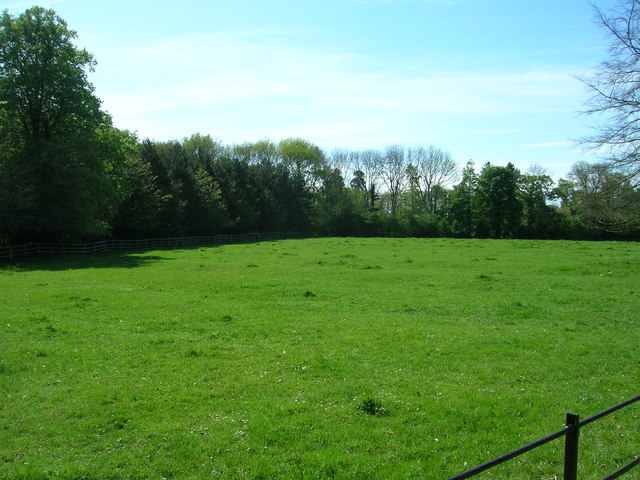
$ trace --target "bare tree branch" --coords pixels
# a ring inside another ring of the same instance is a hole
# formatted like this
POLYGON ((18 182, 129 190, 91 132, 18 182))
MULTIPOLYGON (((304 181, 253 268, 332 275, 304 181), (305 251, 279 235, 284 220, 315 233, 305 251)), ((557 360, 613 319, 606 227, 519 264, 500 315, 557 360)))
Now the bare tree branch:
POLYGON ((580 78, 590 91, 591 95, 586 103, 584 114, 605 117, 604 125, 597 125, 595 135, 583 139, 583 144, 591 149, 602 153, 612 166, 623 168, 628 177, 636 185, 640 179, 640 0, 622 0, 617 10, 608 15, 594 5, 596 19, 609 35, 610 39, 609 52, 610 58, 601 63, 599 71, 591 77, 580 78))

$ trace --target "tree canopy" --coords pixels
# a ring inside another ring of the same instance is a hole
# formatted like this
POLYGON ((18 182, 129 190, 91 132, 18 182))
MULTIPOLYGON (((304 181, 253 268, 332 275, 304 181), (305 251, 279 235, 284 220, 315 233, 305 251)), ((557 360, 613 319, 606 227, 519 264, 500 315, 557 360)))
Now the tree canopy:
POLYGON ((113 212, 115 193, 99 154, 100 147, 99 128, 110 123, 108 117, 100 111, 100 103, 87 79, 87 72, 96 64, 90 54, 75 47, 73 41, 76 35, 55 12, 34 6, 16 18, 5 11, 0 18, 0 131, 2 186, 0 213, 6 235, 13 239, 35 238, 52 240, 103 235, 108 229, 108 222, 113 212))
POLYGON ((635 151, 638 146, 636 106, 638 72, 624 76, 620 70, 635 68, 639 57, 637 1, 626 0, 621 16, 599 18, 614 35, 613 60, 603 64, 602 72, 592 80, 594 112, 614 112, 612 124, 591 140, 595 145, 610 147, 610 162, 600 165, 576 164, 568 178, 555 183, 543 169, 535 168, 523 174, 511 163, 504 167, 486 163, 478 172, 471 160, 460 170, 451 155, 437 146, 392 145, 383 150, 368 149, 352 151, 337 149, 328 154, 307 139, 289 138, 276 142, 267 139, 228 146, 208 135, 197 133, 181 140, 155 141, 115 128, 102 108, 87 77, 97 64, 91 54, 75 45, 76 34, 51 10, 34 7, 15 17, 5 11, 0 18, 0 244, 36 241, 78 241, 108 237, 131 238, 290 230, 327 235, 450 236, 508 238, 637 238, 640 234, 640 196, 637 182, 640 166, 635 151))

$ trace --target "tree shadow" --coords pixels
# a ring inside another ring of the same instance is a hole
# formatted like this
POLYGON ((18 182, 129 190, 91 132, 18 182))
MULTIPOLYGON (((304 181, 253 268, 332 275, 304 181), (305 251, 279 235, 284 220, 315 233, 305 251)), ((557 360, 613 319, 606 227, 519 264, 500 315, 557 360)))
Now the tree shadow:
POLYGON ((152 256, 139 253, 123 252, 106 252, 101 253, 82 255, 75 254, 32 257, 26 257, 14 260, 14 262, 0 263, 0 269, 10 270, 19 272, 34 271, 57 271, 81 269, 124 268, 134 268, 143 267, 161 261, 169 261, 173 258, 155 255, 152 256))

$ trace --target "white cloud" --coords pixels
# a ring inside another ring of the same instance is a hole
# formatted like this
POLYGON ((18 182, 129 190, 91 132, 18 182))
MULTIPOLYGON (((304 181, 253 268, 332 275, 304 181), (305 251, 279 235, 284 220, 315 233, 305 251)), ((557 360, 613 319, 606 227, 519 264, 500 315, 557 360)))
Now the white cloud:
POLYGON ((36 5, 40 6, 47 9, 53 9, 57 8, 61 4, 67 3, 68 0, 41 0, 37 2, 28 0, 26 1, 15 1, 4 6, 0 7, 0 12, 8 10, 11 15, 16 16, 21 14, 28 9, 36 5))
MULTIPOLYGON (((494 118, 515 113, 524 117, 534 114, 573 111, 576 107, 576 80, 568 73, 548 71, 512 72, 448 72, 426 71, 421 74, 408 74, 397 67, 380 63, 374 58, 295 45, 296 39, 271 31, 186 36, 120 49, 93 51, 99 60, 97 71, 92 78, 105 109, 111 113, 117 126, 139 131, 141 135, 159 139, 181 137, 197 131, 213 134, 227 143, 268 137, 301 136, 319 143, 345 141, 345 146, 383 138, 408 143, 437 135, 445 123, 468 123, 471 118, 494 118)), ((502 130, 480 120, 474 130, 502 130)))
POLYGON ((367 5, 373 5, 378 4, 387 5, 410 4, 427 4, 448 5, 459 4, 461 0, 351 0, 353 3, 367 5))
POLYGON ((575 146, 575 143, 570 141, 554 141, 552 142, 539 143, 529 144, 524 144, 525 148, 537 149, 558 148, 570 148, 575 146))

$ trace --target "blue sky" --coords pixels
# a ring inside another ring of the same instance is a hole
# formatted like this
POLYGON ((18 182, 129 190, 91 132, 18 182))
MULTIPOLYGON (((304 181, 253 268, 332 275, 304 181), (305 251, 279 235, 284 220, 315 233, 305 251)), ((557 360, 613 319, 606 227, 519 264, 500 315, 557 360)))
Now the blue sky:
MULTIPOLYGON (((478 167, 487 162, 501 166, 510 161, 523 171, 533 164, 543 165, 554 177, 564 176, 575 161, 596 159, 575 145, 576 140, 590 133, 595 119, 579 114, 588 94, 577 77, 592 74, 607 54, 607 38, 595 22, 590 2, 579 0, 299 0, 125 1, 49 0, 38 4, 55 10, 78 34, 77 44, 93 53, 99 65, 90 78, 116 126, 156 140, 180 139, 197 132, 208 134, 226 144, 301 136, 329 152, 333 149, 383 149, 389 145, 423 146, 434 145, 450 152, 460 166, 472 158, 478 167)), ((9 0, 6 6, 12 14, 21 13, 33 3, 9 0)), ((594 0, 601 9, 610 10, 618 0, 594 0)))

